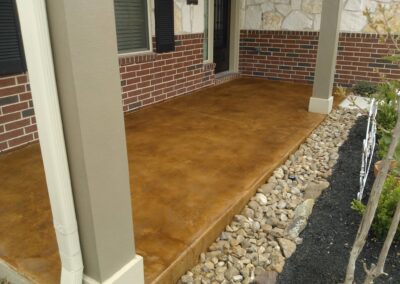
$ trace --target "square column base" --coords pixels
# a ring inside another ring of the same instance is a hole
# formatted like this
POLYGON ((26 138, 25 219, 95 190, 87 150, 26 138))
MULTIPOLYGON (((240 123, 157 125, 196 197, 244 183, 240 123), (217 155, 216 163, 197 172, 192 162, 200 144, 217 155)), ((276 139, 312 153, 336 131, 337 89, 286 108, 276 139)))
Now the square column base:
POLYGON ((102 282, 93 279, 85 275, 84 275, 83 279, 83 283, 86 284, 133 284, 131 283, 140 284, 144 284, 144 271, 143 258, 137 254, 134 259, 133 259, 125 265, 118 271, 106 280, 102 282))
POLYGON ((311 97, 309 103, 309 112, 324 114, 328 114, 331 112, 333 104, 333 97, 331 96, 327 99, 319 98, 315 97, 311 97))

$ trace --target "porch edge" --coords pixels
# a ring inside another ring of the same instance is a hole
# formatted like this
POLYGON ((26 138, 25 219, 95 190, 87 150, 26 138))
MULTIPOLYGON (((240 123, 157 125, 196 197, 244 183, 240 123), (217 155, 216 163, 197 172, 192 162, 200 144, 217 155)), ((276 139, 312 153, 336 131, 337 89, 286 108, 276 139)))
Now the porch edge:
POLYGON ((0 276, 10 282, 14 284, 31 284, 32 282, 26 278, 26 277, 19 273, 14 268, 7 264, 4 260, 0 259, 0 276))

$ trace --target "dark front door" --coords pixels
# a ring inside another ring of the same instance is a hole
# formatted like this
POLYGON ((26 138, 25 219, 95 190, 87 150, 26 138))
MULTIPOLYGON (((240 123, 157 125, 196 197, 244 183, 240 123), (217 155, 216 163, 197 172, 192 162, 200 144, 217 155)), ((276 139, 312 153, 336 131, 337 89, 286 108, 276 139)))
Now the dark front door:
POLYGON ((214 63, 216 63, 216 67, 215 72, 217 73, 229 70, 229 44, 230 22, 230 0, 215 0, 214 28, 214 63))

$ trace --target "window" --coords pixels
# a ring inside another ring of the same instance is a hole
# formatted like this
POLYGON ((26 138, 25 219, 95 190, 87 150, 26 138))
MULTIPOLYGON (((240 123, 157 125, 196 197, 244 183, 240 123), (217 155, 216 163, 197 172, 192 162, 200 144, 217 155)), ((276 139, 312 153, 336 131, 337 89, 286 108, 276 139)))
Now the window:
POLYGON ((125 53, 142 51, 146 51, 150 49, 149 21, 148 16, 148 5, 147 0, 114 0, 116 24, 118 48, 119 53, 125 53))
POLYGON ((25 59, 24 58, 22 42, 20 33, 19 24, 15 2, 14 0, 1 0, 0 3, 0 75, 8 75, 21 73, 26 71, 25 59))

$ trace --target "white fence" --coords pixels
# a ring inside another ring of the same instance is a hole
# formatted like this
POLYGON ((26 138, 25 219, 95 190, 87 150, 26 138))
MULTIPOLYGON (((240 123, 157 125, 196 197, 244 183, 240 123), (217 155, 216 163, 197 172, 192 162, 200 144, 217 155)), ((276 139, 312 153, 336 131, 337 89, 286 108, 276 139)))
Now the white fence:
POLYGON ((376 143, 376 133, 377 127, 376 123, 377 107, 377 101, 373 98, 370 103, 370 108, 369 112, 367 129, 366 133, 366 137, 363 141, 363 148, 361 168, 360 175, 360 190, 357 195, 358 200, 362 200, 364 190, 372 162, 376 143))

